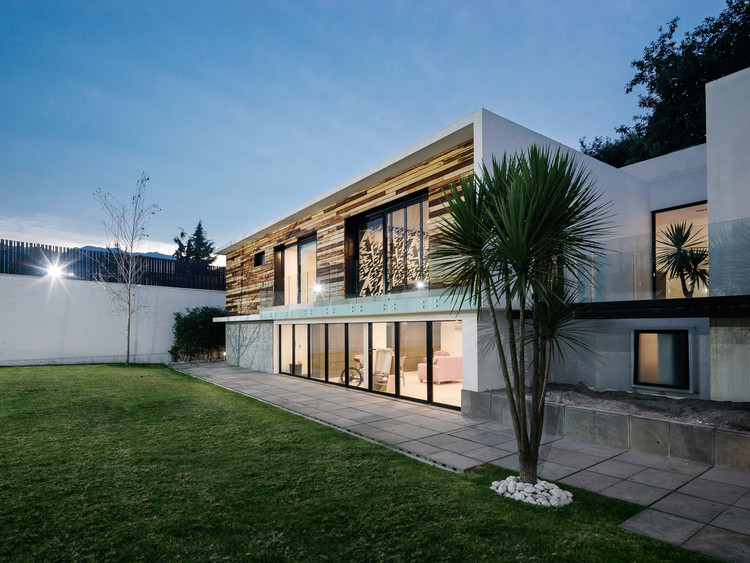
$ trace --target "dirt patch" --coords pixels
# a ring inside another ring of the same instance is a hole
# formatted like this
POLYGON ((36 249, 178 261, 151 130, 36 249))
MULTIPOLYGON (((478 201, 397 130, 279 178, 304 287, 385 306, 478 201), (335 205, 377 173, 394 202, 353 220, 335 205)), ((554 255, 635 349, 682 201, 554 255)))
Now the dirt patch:
POLYGON ((621 391, 596 391, 581 383, 575 385, 550 383, 547 396, 548 403, 576 406, 611 412, 640 415, 651 418, 712 427, 750 432, 750 403, 712 401, 689 398, 678 398, 637 392, 633 393, 621 391))

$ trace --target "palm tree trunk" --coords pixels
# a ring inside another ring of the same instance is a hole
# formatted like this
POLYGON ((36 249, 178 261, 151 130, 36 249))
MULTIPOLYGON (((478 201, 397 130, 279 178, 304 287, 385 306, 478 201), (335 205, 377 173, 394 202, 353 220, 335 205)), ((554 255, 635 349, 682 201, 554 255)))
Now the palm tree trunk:
POLYGON ((519 437, 520 421, 515 398, 513 394, 513 387, 511 383, 505 351, 499 331, 499 325, 489 284, 487 277, 483 277, 482 282, 485 298, 488 304, 489 312, 499 358, 501 366, 501 370, 505 385, 507 395, 509 402, 509 408, 517 440, 520 444, 519 437))
POLYGON ((680 275, 679 277, 681 284, 682 290, 685 298, 691 298, 693 294, 693 291, 689 290, 688 290, 684 275, 680 275))

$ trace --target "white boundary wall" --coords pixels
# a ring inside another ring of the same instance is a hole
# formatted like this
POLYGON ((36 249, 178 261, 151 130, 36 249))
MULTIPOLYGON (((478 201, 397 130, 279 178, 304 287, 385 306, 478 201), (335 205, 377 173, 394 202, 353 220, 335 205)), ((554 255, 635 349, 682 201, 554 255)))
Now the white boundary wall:
MULTIPOLYGON (((110 296, 99 283, 76 280, 54 281, 46 277, 0 274, 0 365, 125 362, 126 319, 115 312, 110 296)), ((172 330, 175 312, 183 312, 188 308, 206 306, 225 307, 225 292, 167 287, 139 286, 138 295, 144 306, 135 316, 131 329, 131 361, 138 363, 157 363, 171 360, 168 350, 173 344, 172 330)))

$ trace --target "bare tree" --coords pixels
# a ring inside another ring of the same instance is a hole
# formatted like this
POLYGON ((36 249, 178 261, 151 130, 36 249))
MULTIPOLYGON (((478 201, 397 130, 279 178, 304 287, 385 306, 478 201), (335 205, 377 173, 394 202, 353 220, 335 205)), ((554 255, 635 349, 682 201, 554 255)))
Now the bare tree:
POLYGON ((146 204, 146 185, 150 178, 142 174, 128 202, 122 203, 109 192, 103 192, 100 187, 93 195, 100 204, 105 213, 104 221, 108 259, 102 266, 101 272, 97 274, 97 280, 105 287, 111 298, 114 308, 126 318, 126 366, 130 364, 131 321, 143 305, 136 300, 136 290, 143 277, 145 266, 145 257, 139 254, 143 239, 148 237, 147 228, 153 215, 161 209, 155 204, 146 204))

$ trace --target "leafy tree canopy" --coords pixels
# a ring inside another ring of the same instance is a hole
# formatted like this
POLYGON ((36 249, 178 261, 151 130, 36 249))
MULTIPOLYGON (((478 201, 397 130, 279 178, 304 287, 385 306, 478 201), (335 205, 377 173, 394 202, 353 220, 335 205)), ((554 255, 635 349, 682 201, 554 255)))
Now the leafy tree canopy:
POLYGON ((645 110, 644 114, 635 116, 633 126, 622 125, 615 130, 620 136, 616 139, 596 137, 591 144, 586 144, 585 138, 580 139, 581 152, 618 167, 703 143, 706 139, 705 84, 750 66, 750 0, 727 0, 727 8, 716 18, 710 17, 692 31, 688 31, 678 44, 674 36, 680 19, 676 17, 668 23, 667 28, 659 28, 659 37, 645 48, 643 58, 630 63, 637 73, 626 86, 626 94, 642 85, 646 92, 638 95, 638 105, 645 110))
POLYGON ((182 228, 180 234, 172 240, 179 246, 173 255, 178 261, 204 266, 208 266, 212 264, 215 259, 213 255, 214 249, 213 241, 206 238, 206 234, 200 219, 192 235, 186 240, 186 233, 182 228))
POLYGON ((225 323, 213 323, 213 317, 223 317, 226 313, 223 308, 206 306, 197 308, 188 308, 185 313, 178 312, 174 314, 175 321, 173 327, 174 345, 170 352, 174 358, 180 357, 184 359, 191 360, 208 357, 214 351, 223 350, 225 343, 225 323))

